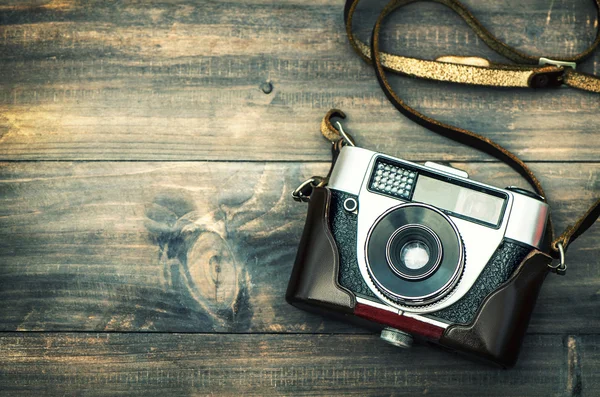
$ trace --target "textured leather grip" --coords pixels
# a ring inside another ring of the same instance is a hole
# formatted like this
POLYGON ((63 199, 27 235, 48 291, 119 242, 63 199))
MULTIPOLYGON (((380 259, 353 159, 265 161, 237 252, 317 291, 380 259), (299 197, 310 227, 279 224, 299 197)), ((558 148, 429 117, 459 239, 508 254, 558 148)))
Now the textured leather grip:
POLYGON ((352 313, 355 305, 355 299, 353 294, 339 285, 337 280, 339 269, 339 254, 333 237, 329 228, 329 209, 331 198, 331 193, 329 189, 324 187, 315 187, 311 194, 306 222, 285 299, 290 303, 308 308, 307 305, 349 313, 352 313))
POLYGON ((513 276, 501 287, 487 297, 478 312, 473 322, 467 325, 454 325, 447 328, 439 342, 442 346, 466 353, 473 356, 499 365, 506 368, 512 367, 516 363, 521 345, 540 290, 544 280, 549 271, 548 264, 553 260, 550 256, 534 249, 525 258, 513 276))

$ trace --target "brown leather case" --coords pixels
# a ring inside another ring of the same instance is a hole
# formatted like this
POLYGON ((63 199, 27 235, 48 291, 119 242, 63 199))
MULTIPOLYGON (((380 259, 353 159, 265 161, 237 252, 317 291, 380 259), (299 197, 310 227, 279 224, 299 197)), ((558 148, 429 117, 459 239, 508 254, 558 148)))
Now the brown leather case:
MULTIPOLYGON (((548 264, 552 261, 551 257, 537 250, 532 250, 524 259, 510 279, 485 299, 472 323, 465 325, 458 324, 449 326, 437 342, 441 346, 508 368, 516 363, 521 345, 542 284, 549 271, 548 264)), ((354 312, 356 302, 354 294, 340 285, 337 280, 339 269, 339 257, 337 248, 329 226, 329 215, 331 194, 328 188, 314 188, 311 196, 305 226, 286 295, 287 301, 293 305, 308 311, 316 312, 338 319, 342 318, 361 325, 380 330, 384 325, 362 320, 354 312)))
POLYGON ((439 344, 445 347, 462 352, 507 368, 514 366, 540 290, 544 280, 549 271, 548 264, 552 261, 551 257, 537 250, 533 250, 525 258, 510 279, 486 298, 472 323, 467 325, 453 325, 448 327, 440 339, 439 344))
POLYGON ((321 311, 325 309, 351 314, 355 305, 355 298, 352 293, 338 284, 339 258, 337 247, 329 227, 329 210, 331 194, 329 189, 322 187, 313 189, 310 199, 306 221, 299 248, 286 294, 286 298, 289 303, 311 311, 321 311))

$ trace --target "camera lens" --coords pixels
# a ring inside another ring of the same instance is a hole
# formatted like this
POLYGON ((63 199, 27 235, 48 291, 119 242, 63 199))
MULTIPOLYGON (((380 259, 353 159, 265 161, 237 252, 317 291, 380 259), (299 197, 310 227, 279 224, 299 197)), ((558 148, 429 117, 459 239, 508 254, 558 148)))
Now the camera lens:
POLYGON ((441 299, 453 290, 459 281, 464 268, 464 247, 457 228, 449 217, 435 207, 418 203, 400 204, 388 210, 375 221, 367 237, 365 255, 367 270, 374 285, 377 296, 390 303, 406 306, 421 306, 430 304, 441 299))
POLYGON ((429 261, 430 255, 430 250, 426 245, 419 241, 413 241, 406 244, 402 248, 400 255, 400 259, 402 264, 408 268, 412 270, 416 270, 420 269, 426 265, 429 261))
POLYGON ((438 236, 429 227, 418 224, 409 224, 398 228, 390 237, 386 245, 386 258, 391 270, 399 276, 409 280, 420 279, 424 278, 432 274, 437 268, 441 259, 442 246, 438 236))

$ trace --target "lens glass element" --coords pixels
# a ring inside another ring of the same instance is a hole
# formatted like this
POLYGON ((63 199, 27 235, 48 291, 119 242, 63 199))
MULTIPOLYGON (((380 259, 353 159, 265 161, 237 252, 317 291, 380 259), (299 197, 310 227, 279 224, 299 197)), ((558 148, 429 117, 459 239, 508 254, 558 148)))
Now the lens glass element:
POLYGON ((412 280, 425 278, 431 275, 437 268, 440 262, 442 255, 442 246, 438 236, 429 228, 423 225, 415 224, 409 224, 396 229, 389 238, 386 245, 386 254, 387 262, 392 271, 398 276, 412 280))
POLYGON ((412 270, 417 270, 422 268, 429 262, 430 256, 430 250, 427 245, 420 241, 412 241, 407 243, 403 246, 401 251, 400 258, 403 264, 408 268, 412 270))

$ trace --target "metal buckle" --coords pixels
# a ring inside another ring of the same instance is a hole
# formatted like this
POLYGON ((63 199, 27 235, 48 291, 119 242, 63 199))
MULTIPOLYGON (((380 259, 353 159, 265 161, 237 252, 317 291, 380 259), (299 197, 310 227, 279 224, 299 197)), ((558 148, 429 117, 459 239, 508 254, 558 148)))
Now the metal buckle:
POLYGON ((557 246, 559 251, 560 257, 559 263, 556 265, 549 264, 548 266, 552 269, 552 271, 559 275, 564 275, 566 274, 567 266, 565 262, 565 253, 564 248, 562 243, 558 243, 557 246))
POLYGON ((554 60, 548 58, 542 57, 539 60, 539 65, 551 65, 559 67, 569 67, 573 69, 576 69, 577 65, 575 62, 571 62, 554 60))
POLYGON ((298 202, 308 202, 313 189, 316 187, 320 187, 326 185, 326 178, 315 176, 308 179, 298 186, 291 194, 293 199, 298 202))

